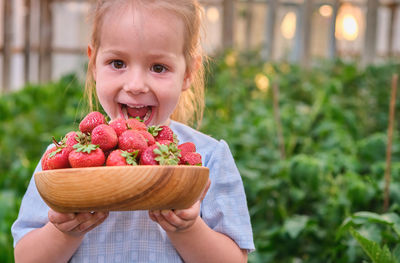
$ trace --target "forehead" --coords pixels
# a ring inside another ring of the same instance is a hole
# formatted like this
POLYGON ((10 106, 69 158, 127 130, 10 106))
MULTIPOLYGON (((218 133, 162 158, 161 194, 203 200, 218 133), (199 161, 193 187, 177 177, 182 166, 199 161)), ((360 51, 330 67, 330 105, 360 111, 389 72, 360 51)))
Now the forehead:
POLYGON ((130 4, 126 3, 117 5, 113 8, 109 9, 104 15, 100 31, 100 46, 107 43, 129 43, 132 39, 145 42, 150 42, 156 45, 178 46, 183 52, 185 27, 182 19, 174 12, 154 6, 135 5, 129 0, 130 4))

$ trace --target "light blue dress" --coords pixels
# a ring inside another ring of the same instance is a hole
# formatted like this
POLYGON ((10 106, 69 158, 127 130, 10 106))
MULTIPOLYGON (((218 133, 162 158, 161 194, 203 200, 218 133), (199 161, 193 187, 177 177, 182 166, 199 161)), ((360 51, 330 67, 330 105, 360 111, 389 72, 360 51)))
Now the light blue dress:
MULTIPOLYGON (((224 140, 218 141, 183 124, 172 121, 170 127, 176 133, 180 143, 191 141, 196 145, 197 150, 202 156, 203 165, 210 169, 210 175, 211 185, 201 205, 201 217, 210 228, 228 236, 236 242, 240 248, 250 251, 254 250, 252 230, 242 180, 228 146, 224 140)), ((99 226, 87 233, 81 245, 69 262, 182 262, 181 258, 169 240, 164 230, 156 223, 149 219, 148 211, 129 211, 127 212, 110 212, 109 217, 99 226)), ((18 217, 11 229, 14 240, 14 245, 27 233, 48 223, 48 207, 41 198, 36 188, 34 180, 32 178, 23 199, 18 217)), ((40 162, 35 172, 41 170, 40 162)))

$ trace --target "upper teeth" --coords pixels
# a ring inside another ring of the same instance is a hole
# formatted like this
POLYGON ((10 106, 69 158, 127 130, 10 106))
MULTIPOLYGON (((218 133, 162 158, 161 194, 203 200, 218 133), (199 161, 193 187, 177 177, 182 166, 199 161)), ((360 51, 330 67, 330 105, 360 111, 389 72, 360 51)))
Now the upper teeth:
POLYGON ((132 108, 141 108, 148 107, 143 105, 139 106, 135 106, 129 105, 128 104, 125 106, 132 108))

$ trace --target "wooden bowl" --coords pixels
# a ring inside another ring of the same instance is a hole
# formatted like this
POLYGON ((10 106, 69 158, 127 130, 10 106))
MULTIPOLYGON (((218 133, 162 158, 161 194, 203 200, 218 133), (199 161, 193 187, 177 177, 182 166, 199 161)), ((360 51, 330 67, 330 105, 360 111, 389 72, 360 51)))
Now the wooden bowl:
POLYGON ((201 166, 185 166, 119 166, 84 168, 73 168, 42 171, 35 173, 35 183, 40 194, 49 207, 59 212, 117 211, 172 209, 182 209, 190 207, 198 200, 205 188, 209 177, 209 169, 201 166))

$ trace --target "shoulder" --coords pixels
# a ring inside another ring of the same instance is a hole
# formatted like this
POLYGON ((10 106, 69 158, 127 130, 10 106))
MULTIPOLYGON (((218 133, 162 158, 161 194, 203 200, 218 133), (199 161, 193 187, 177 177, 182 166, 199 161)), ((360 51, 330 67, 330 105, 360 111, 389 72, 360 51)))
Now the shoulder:
POLYGON ((212 159, 225 156, 226 155, 230 156, 231 155, 228 144, 223 140, 218 140, 208 135, 194 129, 184 124, 175 121, 171 121, 170 127, 178 137, 179 143, 192 142, 196 145, 196 150, 202 155, 203 159, 203 165, 208 166, 209 161, 212 159))
POLYGON ((194 143, 197 147, 201 148, 206 145, 210 145, 215 146, 220 142, 210 136, 205 134, 186 125, 175 121, 171 121, 170 127, 178 137, 179 143, 189 142, 189 141, 194 143))

